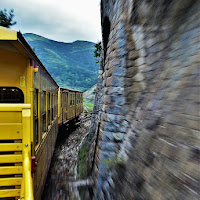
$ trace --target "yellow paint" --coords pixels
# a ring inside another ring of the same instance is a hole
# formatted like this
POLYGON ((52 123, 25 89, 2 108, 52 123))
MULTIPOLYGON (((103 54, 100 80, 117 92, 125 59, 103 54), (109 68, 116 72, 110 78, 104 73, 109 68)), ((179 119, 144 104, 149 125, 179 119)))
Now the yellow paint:
POLYGON ((38 68, 34 68, 34 73, 37 73, 38 72, 38 68))
POLYGON ((23 170, 23 167, 21 166, 7 166, 5 167, 0 167, 0 175, 4 175, 15 174, 22 174, 23 170))
POLYGON ((20 191, 22 190, 18 189, 8 189, 6 190, 0 190, 0 198, 13 197, 19 197, 20 195, 20 191))
POLYGON ((22 139, 22 124, 20 123, 0 123, 0 129, 2 134, 0 134, 0 140, 7 140, 22 139))
POLYGON ((20 143, 0 143, 0 152, 4 152, 15 151, 22 151, 22 144, 20 143))
POLYGON ((33 200, 33 182, 31 172, 31 112, 31 104, 0 104, 0 117, 2 114, 10 116, 14 121, 14 119, 17 121, 10 123, 8 122, 0 123, 0 128, 1 132, 6 134, 0 134, 0 139, 6 140, 9 139, 22 139, 23 143, 21 143, 17 140, 18 143, 13 143, 5 144, 7 143, 0 144, 0 152, 15 151, 20 154, 8 154, 0 155, 0 161, 1 165, 0 170, 0 175, 22 175, 23 173, 23 178, 17 178, 19 179, 13 178, 8 179, 4 178, 0 178, 0 186, 15 186, 16 189, 20 185, 22 185, 21 189, 15 190, 4 190, 0 189, 0 197, 11 197, 20 196, 26 200, 33 200), (12 115, 15 115, 16 113, 20 113, 21 119, 21 123, 18 123, 19 119, 17 118, 12 118, 12 115), (16 166, 4 166, 4 163, 14 163, 16 166))
POLYGON ((33 198, 33 187, 32 183, 31 168, 30 151, 28 148, 25 148, 24 151, 24 174, 23 172, 24 178, 24 185, 25 189, 24 192, 24 196, 25 200, 32 200, 33 198))
POLYGON ((27 200, 33 200, 33 182, 31 174, 31 110, 26 108, 22 110, 22 115, 23 133, 23 155, 24 159, 23 164, 23 170, 24 192, 24 198, 27 200))
POLYGON ((17 40, 17 32, 7 28, 0 26, 0 40, 17 40))
POLYGON ((61 90, 59 87, 58 96, 58 124, 62 123, 61 116, 61 90))
POLYGON ((15 177, 11 178, 0 178, 0 186, 10 186, 21 185, 22 179, 21 177, 13 178, 15 177))
POLYGON ((25 87, 25 76, 20 76, 20 87, 25 87))
POLYGON ((0 117, 0 123, 19 123, 23 122, 21 120, 21 112, 15 112, 19 110, 17 108, 16 111, 11 112, 5 111, 4 112, 4 108, 1 109, 1 103, 0 105, 0 110, 1 110, 0 117))
POLYGON ((21 111, 26 108, 30 108, 30 104, 2 104, 1 102, 0 106, 0 110, 3 111, 13 112, 11 111, 16 112, 17 111, 21 111))
POLYGON ((10 154, 12 155, 0 155, 0 163, 9 163, 22 162, 23 158, 22 155, 16 155, 10 154))
POLYGON ((27 88, 25 87, 26 83, 24 83, 27 79, 26 80, 27 72, 27 68, 26 64, 28 59, 19 53, 10 51, 3 50, 5 49, 0 49, 0 67, 1 71, 0 76, 0 86, 9 87, 16 87, 22 90, 24 94, 25 99, 25 103, 30 103, 26 97, 27 95, 27 88), (21 78, 19 77, 23 77, 26 79, 21 78))

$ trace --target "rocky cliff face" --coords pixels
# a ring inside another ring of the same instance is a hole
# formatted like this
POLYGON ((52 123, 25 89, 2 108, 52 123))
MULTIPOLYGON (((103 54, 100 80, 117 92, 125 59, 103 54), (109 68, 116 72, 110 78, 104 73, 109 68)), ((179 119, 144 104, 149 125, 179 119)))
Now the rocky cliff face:
POLYGON ((91 147, 90 156, 91 160, 89 167, 95 182, 94 190, 96 199, 180 199, 199 199, 200 169, 200 111, 199 106, 200 100, 199 75, 200 53, 200 2, 191 0, 150 1, 144 0, 101 0, 102 31, 104 48, 102 52, 101 67, 98 78, 95 107, 93 114, 92 125, 90 129, 90 143, 91 147))

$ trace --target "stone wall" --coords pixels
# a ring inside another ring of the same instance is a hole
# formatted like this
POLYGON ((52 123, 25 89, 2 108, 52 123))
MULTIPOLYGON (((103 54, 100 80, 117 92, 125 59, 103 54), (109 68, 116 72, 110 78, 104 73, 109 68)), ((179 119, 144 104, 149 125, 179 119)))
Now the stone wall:
POLYGON ((200 120, 199 116, 200 110, 200 90, 199 86, 200 60, 200 1, 192 0, 102 0, 101 5, 103 48, 97 87, 96 100, 90 132, 90 156, 89 171, 93 176, 95 184, 94 191, 96 199, 196 199, 200 198, 199 190, 200 180, 200 120))

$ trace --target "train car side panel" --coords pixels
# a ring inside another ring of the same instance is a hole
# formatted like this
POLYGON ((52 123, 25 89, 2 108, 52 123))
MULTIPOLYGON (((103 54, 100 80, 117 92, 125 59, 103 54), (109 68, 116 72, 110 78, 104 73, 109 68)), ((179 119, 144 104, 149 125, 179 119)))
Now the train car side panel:
POLYGON ((33 118, 34 130, 34 139, 35 153, 37 165, 37 169, 34 176, 35 182, 35 186, 34 190, 36 199, 40 199, 41 197, 45 182, 48 171, 53 153, 54 148, 57 135, 58 117, 57 113, 54 112, 56 103, 55 99, 59 98, 57 95, 58 87, 46 73, 43 69, 39 67, 38 72, 33 74, 33 112, 34 120, 33 118))

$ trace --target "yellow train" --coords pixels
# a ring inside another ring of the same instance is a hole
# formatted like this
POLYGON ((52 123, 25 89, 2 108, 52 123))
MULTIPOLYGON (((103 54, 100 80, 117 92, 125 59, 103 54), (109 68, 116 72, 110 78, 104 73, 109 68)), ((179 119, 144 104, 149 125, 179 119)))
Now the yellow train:
POLYGON ((41 197, 46 178, 53 153, 58 131, 58 126, 66 123, 70 120, 77 118, 83 111, 83 93, 79 91, 59 87, 30 47, 20 32, 17 32, 6 28, 0 27, 0 199, 34 199, 39 200, 41 197), (37 168, 35 164, 37 162, 37 168))

